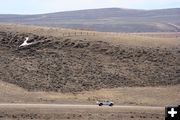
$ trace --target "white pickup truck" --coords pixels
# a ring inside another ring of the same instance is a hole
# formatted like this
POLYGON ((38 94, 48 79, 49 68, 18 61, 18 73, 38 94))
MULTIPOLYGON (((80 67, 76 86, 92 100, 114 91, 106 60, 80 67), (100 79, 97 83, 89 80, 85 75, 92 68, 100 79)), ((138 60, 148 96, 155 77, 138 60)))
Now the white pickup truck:
POLYGON ((102 100, 104 101, 96 101, 96 104, 100 106, 106 105, 107 106, 113 106, 115 104, 111 101, 107 100, 102 100))

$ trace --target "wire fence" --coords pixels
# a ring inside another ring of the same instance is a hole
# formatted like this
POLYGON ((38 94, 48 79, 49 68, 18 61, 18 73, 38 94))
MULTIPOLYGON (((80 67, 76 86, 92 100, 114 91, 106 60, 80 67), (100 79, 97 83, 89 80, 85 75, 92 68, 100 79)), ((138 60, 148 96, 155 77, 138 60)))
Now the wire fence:
POLYGON ((159 38, 180 38, 180 33, 172 34, 165 33, 163 34, 164 33, 160 34, 149 34, 143 33, 145 34, 137 33, 116 33, 100 32, 63 32, 65 33, 61 33, 62 38, 63 37, 67 37, 80 36, 90 36, 105 35, 109 35, 118 36, 116 37, 124 35, 126 36, 130 36, 128 35, 132 36, 137 37, 135 36, 139 37, 137 36, 144 37, 159 38))
POLYGON ((95 36, 97 34, 94 32, 65 32, 67 33, 62 33, 62 37, 66 37, 79 36, 95 36))

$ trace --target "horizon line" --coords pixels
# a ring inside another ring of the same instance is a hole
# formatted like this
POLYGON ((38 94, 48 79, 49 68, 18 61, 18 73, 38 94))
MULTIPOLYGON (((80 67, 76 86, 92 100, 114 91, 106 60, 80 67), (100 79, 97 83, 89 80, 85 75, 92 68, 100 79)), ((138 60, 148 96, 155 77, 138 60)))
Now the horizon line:
POLYGON ((35 14, 37 13, 33 14, 29 13, 25 14, 17 13, 0 13, 0 15, 40 15, 47 14, 56 13, 71 12, 80 11, 93 10, 108 9, 120 9, 124 10, 122 9, 127 10, 137 10, 148 11, 161 10, 176 9, 180 9, 180 8, 176 7, 170 7, 164 8, 150 9, 143 9, 139 8, 141 9, 131 8, 116 7, 108 7, 110 8, 106 7, 101 7, 103 8, 91 8, 83 9, 69 10, 63 11, 65 10, 60 11, 50 12, 39 13, 35 14))

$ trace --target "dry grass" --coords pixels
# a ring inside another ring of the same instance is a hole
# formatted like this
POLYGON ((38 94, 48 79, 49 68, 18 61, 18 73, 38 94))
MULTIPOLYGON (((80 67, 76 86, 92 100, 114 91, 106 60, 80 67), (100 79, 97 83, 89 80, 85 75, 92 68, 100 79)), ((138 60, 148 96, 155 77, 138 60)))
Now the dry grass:
POLYGON ((5 24, 1 24, 0 26, 0 30, 15 31, 19 32, 20 33, 33 33, 38 35, 49 36, 60 37, 64 37, 63 35, 65 35, 65 37, 69 38, 74 39, 83 39, 94 41, 101 41, 108 42, 112 44, 118 45, 118 44, 134 46, 156 47, 161 47, 165 48, 170 47, 178 47, 180 44, 180 33, 135 33, 122 33, 102 32, 90 31, 82 30, 66 29, 62 28, 44 27, 29 25, 25 25, 5 24), (71 37, 67 37, 68 35, 69 33, 71 37), (77 33, 77 35, 74 35, 74 33, 77 33), (82 33, 84 35, 79 35, 82 33), (88 32, 88 36, 87 34, 88 32))
POLYGON ((173 104, 177 104, 179 103, 180 95, 180 87, 178 84, 177 86, 159 87, 130 87, 124 88, 108 89, 104 89, 97 91, 84 93, 82 96, 82 97, 86 98, 86 96, 90 98, 97 98, 102 99, 100 98, 107 99, 111 99, 117 103, 120 104, 129 104, 148 105, 162 105, 173 104))
MULTIPOLYGON (((104 89, 93 91, 87 92, 83 92, 76 94, 64 94, 60 93, 34 92, 28 92, 23 89, 11 84, 5 83, 1 81, 0 84, 0 102, 53 102, 57 103, 66 102, 71 102, 90 103, 94 104, 94 101, 98 99, 112 99, 115 103, 119 104, 152 105, 158 105, 175 104, 179 103, 180 95, 180 85, 175 86, 159 87, 141 87, 143 88, 137 87, 122 88, 110 89, 104 89)), ((44 27, 31 26, 19 25, 10 25, 0 25, 0 30, 16 31, 22 33, 32 33, 40 35, 50 36, 61 37, 63 33, 75 33, 73 32, 95 33, 95 35, 81 36, 74 36, 69 38, 74 39, 85 39, 89 41, 101 41, 108 42, 115 45, 119 44, 131 46, 158 47, 180 47, 180 37, 174 37, 168 33, 159 33, 162 35, 169 35, 169 38, 162 38, 157 35, 153 36, 149 36, 144 33, 140 34, 114 33, 106 33, 90 31, 75 30, 69 29, 52 28, 44 27)), ((151 35, 153 34, 155 33, 151 33, 151 35)))
POLYGON ((112 100, 116 103, 114 104, 133 105, 148 105, 163 106, 169 104, 179 104, 180 94, 180 86, 178 85, 174 86, 160 87, 129 87, 121 88, 107 89, 103 89, 99 90, 82 92, 75 94, 68 93, 62 94, 64 93, 46 92, 29 92, 21 88, 11 84, 0 81, 0 102, 9 102, 22 103, 26 102, 33 103, 42 103, 40 102, 47 103, 67 103, 88 104, 94 104, 95 101, 99 99, 108 99, 112 100))

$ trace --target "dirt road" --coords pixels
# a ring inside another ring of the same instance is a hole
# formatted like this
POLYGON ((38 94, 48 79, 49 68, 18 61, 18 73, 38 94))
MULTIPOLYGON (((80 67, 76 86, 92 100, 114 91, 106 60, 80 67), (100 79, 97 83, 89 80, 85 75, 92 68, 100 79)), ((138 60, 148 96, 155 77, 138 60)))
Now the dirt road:
MULTIPOLYGON (((97 105, 84 105, 78 104, 80 105, 76 104, 19 104, 3 103, 5 104, 0 104, 0 108, 24 108, 22 107, 27 108, 62 108, 66 107, 71 108, 99 108, 99 106, 97 105)), ((103 107, 106 108, 104 107, 109 108, 117 108, 124 109, 122 108, 128 109, 126 108, 131 109, 146 109, 157 110, 161 110, 165 108, 163 107, 147 106, 130 106, 116 105, 112 107, 105 106, 101 106, 103 107)))
POLYGON ((68 104, 19 104, 7 103, 4 103, 0 104, 0 120, 18 120, 22 119, 29 120, 31 119, 36 120, 67 120, 71 119, 76 120, 123 120, 163 120, 164 118, 164 107, 141 106, 124 106, 116 105, 112 107, 106 106, 99 107, 98 105, 88 105, 68 104))

